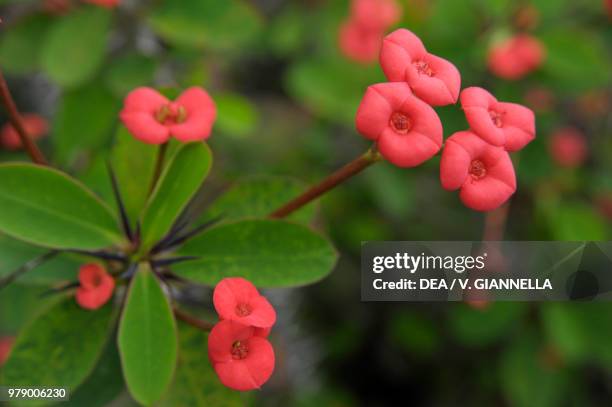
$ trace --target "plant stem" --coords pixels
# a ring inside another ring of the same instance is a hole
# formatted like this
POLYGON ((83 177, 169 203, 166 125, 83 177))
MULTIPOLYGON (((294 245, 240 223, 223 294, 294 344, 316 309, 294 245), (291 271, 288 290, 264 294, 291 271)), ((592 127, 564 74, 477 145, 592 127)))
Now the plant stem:
POLYGON ((269 214, 268 218, 282 218, 286 217, 322 195, 353 176, 358 174, 371 165, 383 159, 373 147, 365 153, 361 155, 324 179, 281 207, 269 214))
POLYGON ((206 321, 203 321, 181 311, 174 307, 174 314, 176 318, 203 331, 208 332, 213 328, 214 324, 206 321))
POLYGON ((10 123, 18 133, 21 142, 34 163, 42 165, 48 165, 48 162, 33 140, 28 134, 24 126, 23 121, 12 96, 2 72, 0 70, 0 98, 8 114, 10 123))
POLYGON ((151 182, 149 191, 149 195, 152 193, 158 181, 162 171, 166 153, 168 145, 168 143, 163 143, 158 148, 156 160, 153 174, 151 182))
POLYGON ((509 203, 504 204, 504 205, 489 212, 485 216, 485 221, 483 233, 483 241, 498 241, 503 240, 509 211, 509 203))
POLYGON ((56 256, 60 252, 56 251, 50 251, 29 261, 14 271, 0 279, 0 289, 8 285, 23 274, 35 268, 56 256))

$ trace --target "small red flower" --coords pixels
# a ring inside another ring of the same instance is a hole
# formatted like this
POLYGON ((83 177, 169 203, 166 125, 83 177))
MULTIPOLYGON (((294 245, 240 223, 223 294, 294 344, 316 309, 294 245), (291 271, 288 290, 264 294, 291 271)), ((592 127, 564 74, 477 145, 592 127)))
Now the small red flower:
POLYGON ((401 19, 402 11, 396 0, 353 0, 351 7, 351 18, 355 23, 364 28, 381 32, 381 35, 389 27, 395 24, 401 19))
POLYGON ((269 328, 273 326, 276 321, 276 312, 272 306, 265 297, 261 295, 253 284, 244 278, 225 278, 216 285, 213 295, 213 302, 216 310, 222 320, 233 320, 249 326, 260 328, 269 328))
POLYGON ((498 102, 496 98, 487 91, 478 87, 470 87, 463 90, 461 94, 461 104, 472 131, 489 143, 498 146, 504 146, 506 150, 514 152, 521 149, 535 138, 535 115, 529 108, 515 103, 498 102))
POLYGON ((93 310, 100 308, 112 297, 115 285, 115 281, 100 264, 90 263, 81 266, 79 270, 79 278, 80 286, 77 290, 76 295, 76 302, 83 308, 93 310))
POLYGON ((365 28, 357 23, 353 20, 350 20, 341 25, 339 32, 339 45, 340 49, 345 56, 350 59, 362 63, 369 63, 377 60, 383 37, 383 33, 377 30, 373 30, 365 28))
POLYGON ((1 366, 5 363, 8 358, 14 341, 14 337, 1 337, 0 340, 0 366, 1 366))
POLYGON ((86 2, 107 8, 113 8, 117 6, 120 2, 120 0, 85 0, 86 2))
POLYGON ((495 44, 489 51, 488 60, 489 69, 497 76, 504 79, 515 80, 520 79, 540 66, 544 58, 544 49, 540 41, 535 38, 525 34, 521 34, 510 38, 500 43, 495 44))
MULTIPOLYGON (((22 121, 26 131, 31 138, 35 140, 40 138, 46 134, 48 130, 48 123, 44 118, 36 114, 22 114, 22 121)), ((0 143, 8 150, 17 150, 22 148, 21 140, 17 132, 10 123, 6 123, 0 131, 0 143)))
POLYGON ((247 326, 235 321, 227 320, 222 320, 213 327, 208 338, 208 352, 211 363, 221 382, 227 387, 241 391, 246 391, 260 388, 270 377, 274 369, 275 359, 273 347, 267 339, 254 335, 254 328, 247 326))
POLYGON ((581 131, 572 127, 568 127, 555 131, 551 137, 549 147, 550 153, 557 164, 563 167, 570 168, 576 168, 582 165, 586 159, 588 154, 588 149, 585 137, 581 131))
POLYGON ((216 117, 216 108, 214 102, 204 89, 197 87, 192 87, 184 91, 173 103, 154 89, 146 87, 136 89, 129 93, 124 102, 124 107, 120 115, 121 119, 131 133, 138 139, 146 143, 155 144, 161 144, 167 142, 171 136, 182 142, 187 142, 203 140, 209 137, 216 117))
POLYGON ((508 153, 502 148, 491 145, 470 131, 462 131, 456 133, 447 139, 442 155, 440 167, 440 177, 443 188, 450 190, 460 189, 460 198, 466 206, 479 211, 490 211, 500 206, 509 199, 516 189, 516 180, 513 165, 508 153))
POLYGON ((407 82, 413 90, 414 94, 429 104, 435 106, 441 106, 456 103, 459 93, 461 81, 460 74, 454 65, 450 62, 427 52, 421 40, 413 33, 405 29, 399 29, 385 37, 380 54, 380 61, 383 71, 390 82, 407 82))
POLYGON ((428 105, 413 95, 408 85, 403 82, 394 82, 373 85, 368 88, 357 112, 356 119, 357 130, 365 137, 377 142, 379 151, 388 160, 399 167, 414 167, 429 159, 438 152, 441 147, 443 132, 442 125, 438 116, 432 107, 428 105))

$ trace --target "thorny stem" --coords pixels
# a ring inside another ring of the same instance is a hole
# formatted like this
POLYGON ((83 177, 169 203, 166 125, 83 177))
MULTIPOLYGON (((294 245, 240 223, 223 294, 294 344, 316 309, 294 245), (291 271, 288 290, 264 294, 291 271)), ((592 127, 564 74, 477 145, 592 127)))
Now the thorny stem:
POLYGON ((359 173, 373 164, 383 159, 378 152, 373 148, 369 150, 330 175, 317 184, 311 187, 303 193, 268 215, 269 218, 282 218, 286 217, 327 192, 346 180, 359 173))
POLYGON ((168 143, 163 143, 158 148, 156 160, 153 174, 149 190, 149 194, 152 193, 156 186, 162 171, 166 153, 168 145, 168 143))
POLYGON ((24 126, 23 121, 12 96, 2 72, 0 70, 0 98, 9 116, 9 120, 19 136, 21 142, 33 162, 42 165, 48 165, 48 162, 38 147, 28 134, 24 126))
POLYGON ((54 257, 60 252, 56 251, 50 251, 35 258, 26 263, 14 271, 10 273, 1 279, 0 280, 0 289, 8 285, 23 274, 35 268, 54 257))
POLYGON ((213 328, 214 324, 206 321, 203 321, 183 312, 176 308, 174 308, 174 314, 176 318, 203 331, 208 332, 213 328))

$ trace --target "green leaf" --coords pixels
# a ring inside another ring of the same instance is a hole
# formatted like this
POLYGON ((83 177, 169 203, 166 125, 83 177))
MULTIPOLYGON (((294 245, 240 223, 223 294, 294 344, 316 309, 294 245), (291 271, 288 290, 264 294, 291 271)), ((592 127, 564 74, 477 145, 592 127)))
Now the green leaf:
POLYGON ((332 121, 353 125, 356 111, 367 87, 372 84, 383 80, 378 67, 366 67, 338 59, 307 59, 296 64, 290 70, 286 79, 286 87, 291 96, 296 99, 314 113, 332 121))
POLYGON ((234 391, 222 385, 213 369, 207 354, 207 345, 208 335, 203 332, 182 323, 179 328, 180 351, 176 374, 172 385, 162 402, 161 406, 176 407, 209 406, 230 407, 234 406, 238 407, 245 406, 245 393, 234 391))
POLYGON ((125 380, 132 396, 142 404, 149 405, 160 399, 170 384, 175 368, 177 356, 177 338, 176 325, 169 300, 165 295, 156 277, 147 264, 141 264, 132 281, 119 326, 118 343, 125 380))
POLYGON ((249 42, 255 38, 262 25, 261 20, 253 8, 244 2, 239 0, 220 1, 216 0, 184 0, 180 2, 159 2, 149 16, 149 22, 156 33, 169 42, 179 45, 194 47, 207 46, 218 49, 231 49, 249 42))
POLYGON ((0 293, 0 337, 9 334, 13 336, 21 330, 25 324, 29 322, 34 317, 39 314, 41 309, 49 305, 55 299, 49 296, 45 297, 41 295, 48 289, 44 287, 28 285, 23 285, 18 282, 4 287, 0 293))
POLYGON ((525 304, 519 303, 508 303, 494 302, 489 304, 486 309, 474 309, 469 307, 465 304, 456 304, 452 309, 450 322, 450 326, 457 339, 463 344, 474 347, 484 346, 496 341, 504 337, 517 328, 517 324, 526 309, 525 304))
POLYGON ((19 74, 30 73, 37 70, 39 65, 40 45, 49 26, 49 17, 41 15, 36 15, 26 19, 17 25, 8 30, 4 30, 0 39, 0 59, 2 68, 7 71, 5 72, 19 74))
POLYGON ((148 197, 150 181, 154 170, 156 157, 156 146, 142 142, 136 139, 129 133, 125 127, 121 126, 116 135, 116 143, 113 148, 111 154, 111 161, 128 216, 135 221, 141 213, 146 203, 148 197))
POLYGON ((243 137, 254 131, 258 121, 258 113, 253 104, 248 99, 237 94, 229 93, 215 95, 215 102, 217 106, 218 115, 217 126, 222 132, 239 137, 243 137))
POLYGON ((200 256, 200 259, 189 261, 173 266, 173 270, 182 277, 204 284, 213 285, 223 278, 233 276, 239 276, 248 279, 258 286, 271 287, 297 286, 316 282, 330 273, 335 263, 337 255, 332 245, 324 238, 306 227, 285 221, 275 220, 247 220, 219 226, 209 230, 186 244, 179 252, 183 255, 200 256))
POLYGON ((142 250, 145 251, 150 248, 167 233, 177 218, 197 191, 209 172, 212 162, 212 156, 210 150, 206 144, 198 142, 183 145, 176 153, 165 168, 146 206, 142 220, 142 250))
POLYGON ((57 21, 48 34, 43 45, 42 56, 42 65, 47 74, 60 85, 68 87, 75 86, 88 80, 94 76, 104 60, 111 19, 111 12, 99 7, 90 6, 77 9, 57 21))
POLYGON ((134 53, 123 56, 114 61, 109 70, 105 78, 108 86, 116 96, 123 97, 130 91, 140 86, 147 86, 152 82, 156 67, 155 61, 148 57, 134 53))
POLYGON ((86 381, 81 384, 76 390, 71 393, 68 401, 58 404, 62 407, 102 407, 106 406, 115 399, 124 388, 124 383, 122 378, 120 361, 115 341, 108 341, 106 347, 95 368, 86 381))
POLYGON ((56 248, 66 248, 90 250, 99 249, 122 242, 117 222, 109 208, 80 183, 60 171, 45 167, 29 164, 15 164, 0 164, 0 208, 0 230, 16 238, 41 246, 56 248))
POLYGON ((92 371, 102 352, 108 336, 113 314, 111 304, 95 311, 84 310, 76 304, 74 297, 70 296, 61 300, 41 314, 22 331, 18 337, 8 360, 3 368, 2 383, 17 386, 35 386, 76 388, 87 376, 92 371))
MULTIPOLYGON (((272 212, 304 191, 308 187, 303 183, 290 177, 264 176, 252 176, 238 181, 211 205, 202 217, 203 221, 220 215, 223 221, 251 218, 265 218, 272 212)), ((288 219, 306 223, 311 222, 314 216, 316 205, 307 205, 307 206, 290 215, 288 219)))
POLYGON ((65 165, 70 164, 76 159, 76 153, 97 149, 105 144, 109 144, 113 127, 117 120, 117 113, 119 109, 118 101, 107 91, 96 83, 86 87, 66 92, 61 101, 54 124, 53 139, 56 149, 56 156, 59 162, 65 165))

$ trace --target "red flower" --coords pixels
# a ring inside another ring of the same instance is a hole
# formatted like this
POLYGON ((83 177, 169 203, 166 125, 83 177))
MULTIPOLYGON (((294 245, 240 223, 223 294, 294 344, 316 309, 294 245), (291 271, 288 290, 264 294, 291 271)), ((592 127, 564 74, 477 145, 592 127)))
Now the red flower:
POLYGON ((447 139, 442 155, 440 167, 440 177, 443 188, 450 190, 460 189, 460 198, 466 206, 479 211, 490 211, 500 206, 509 199, 516 189, 516 180, 513 165, 508 153, 502 148, 491 145, 470 131, 462 131, 456 133, 447 139))
POLYGON ((5 363, 9 356, 14 340, 14 338, 10 337, 3 337, 1 338, 0 339, 0 366, 1 366, 5 363))
POLYGON ((275 359, 273 347, 267 339, 254 335, 254 328, 247 326, 235 321, 223 320, 216 324, 211 331, 208 338, 208 354, 214 369, 222 383, 226 386, 235 390, 244 391, 260 388, 270 377, 274 369, 275 359))
POLYGON ((76 295, 76 302, 83 308, 93 310, 100 308, 112 297, 115 285, 115 281, 100 264, 90 263, 81 266, 79 270, 79 278, 80 286, 77 290, 76 295))
POLYGON ((350 20, 341 25, 339 32, 339 45, 341 52, 348 58, 363 63, 375 62, 378 57, 383 37, 383 33, 376 30, 371 30, 363 27, 354 21, 350 20))
POLYGON ((142 87, 136 89, 129 93, 124 102, 124 107, 120 115, 121 119, 131 133, 141 141, 152 144, 163 144, 172 136, 182 142, 188 142, 207 139, 210 135, 216 116, 216 108, 214 102, 205 90, 198 87, 192 87, 184 91, 173 103, 152 88, 142 87))
POLYGON ((269 328, 273 326, 276 320, 276 312, 272 306, 265 297, 261 295, 253 284, 244 278, 225 278, 219 282, 215 288, 213 296, 213 302, 216 310, 222 320, 233 320, 249 326, 260 328, 269 328))
POLYGON ((402 16, 402 11, 396 0, 353 0, 351 7, 351 18, 357 25, 370 30, 380 31, 382 36, 384 30, 398 22, 402 16))
POLYGON ((427 52, 421 40, 413 33, 405 29, 399 29, 385 37, 380 54, 380 61, 383 71, 390 82, 407 82, 413 90, 414 94, 426 102, 434 106, 441 106, 456 103, 459 93, 461 80, 459 72, 453 64, 446 60, 427 52))
MULTIPOLYGON (((22 121, 26 131, 31 138, 35 140, 40 138, 48 132, 48 123, 44 118, 36 114, 22 114, 22 121)), ((10 123, 6 123, 0 131, 0 141, 5 148, 9 150, 17 150, 22 148, 21 140, 17 132, 10 123)))
POLYGON ((100 6, 107 8, 113 8, 117 6, 120 2, 120 0, 85 0, 86 2, 100 6))
POLYGON ((463 90, 461 94, 461 104, 472 131, 491 144, 498 146, 503 146, 509 151, 518 151, 535 138, 535 117, 533 112, 525 106, 513 103, 498 102, 496 98, 487 91, 478 87, 471 87, 463 90))
POLYGON ((510 38, 500 43, 495 44, 489 51, 488 60, 488 64, 491 71, 496 75, 501 78, 512 80, 520 79, 540 66, 544 58, 544 49, 540 41, 535 38, 528 35, 522 34, 510 38))
POLYGON ((414 167, 429 159, 438 152, 441 146, 443 131, 441 122, 433 108, 414 96, 406 83, 402 82, 375 84, 368 88, 357 112, 356 119, 357 130, 365 137, 377 142, 379 151, 388 160, 399 167, 414 167))
POLYGON ((563 167, 572 168, 576 168, 583 164, 586 159, 588 154, 588 150, 585 138, 583 134, 580 130, 570 127, 568 127, 555 131, 551 137, 549 147, 550 153, 557 164, 563 167))

